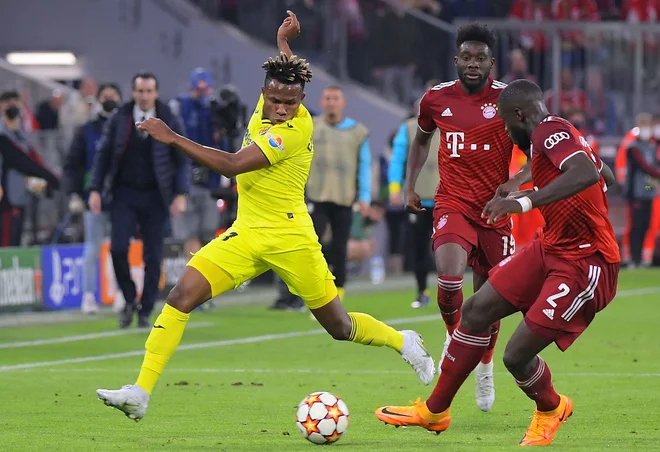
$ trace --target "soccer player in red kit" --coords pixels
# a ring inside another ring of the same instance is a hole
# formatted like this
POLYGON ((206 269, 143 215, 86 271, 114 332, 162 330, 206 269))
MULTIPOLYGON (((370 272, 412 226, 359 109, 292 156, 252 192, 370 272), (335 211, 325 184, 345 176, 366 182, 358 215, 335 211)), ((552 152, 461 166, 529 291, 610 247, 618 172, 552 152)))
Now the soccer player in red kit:
POLYGON ((612 172, 594 153, 583 136, 566 120, 549 115, 540 87, 527 80, 516 80, 503 90, 499 100, 499 112, 513 141, 531 154, 531 172, 536 188, 527 192, 494 197, 485 207, 483 214, 492 224, 509 214, 526 212, 535 207, 539 208, 545 220, 545 226, 540 235, 520 252, 503 261, 489 273, 489 281, 464 304, 460 327, 455 330, 434 393, 440 397, 408 407, 386 407, 376 410, 376 416, 388 424, 420 426, 439 433, 450 426, 450 405, 456 393, 471 371, 477 366, 490 339, 489 329, 493 323, 516 312, 523 312, 524 318, 505 347, 504 364, 528 397, 536 402, 536 409, 531 423, 520 444, 524 446, 550 445, 560 425, 573 413, 573 404, 569 398, 558 394, 553 387, 550 369, 538 354, 553 342, 564 352, 589 325, 597 313, 608 305, 615 295, 620 264, 619 251, 612 226, 608 219, 607 184, 615 182, 612 172))
MULTIPOLYGON (((513 146, 502 120, 497 114, 497 100, 505 84, 489 77, 494 61, 492 54, 496 38, 485 25, 473 24, 459 28, 457 35, 457 54, 454 58, 459 80, 440 84, 427 91, 420 102, 417 132, 409 153, 404 191, 408 210, 417 213, 423 211, 415 186, 419 174, 428 156, 430 139, 437 128, 441 138, 438 156, 440 180, 435 197, 433 233, 433 247, 438 278, 437 302, 447 329, 443 358, 453 332, 460 322, 463 280, 467 265, 472 267, 474 291, 478 290, 487 279, 489 270, 515 251, 511 222, 508 216, 490 224, 480 216, 484 207, 499 187, 509 180, 509 169, 513 146)), ((492 358, 500 322, 496 322, 491 331, 490 342, 475 372, 475 395, 477 406, 483 411, 490 411, 495 398, 492 358)))

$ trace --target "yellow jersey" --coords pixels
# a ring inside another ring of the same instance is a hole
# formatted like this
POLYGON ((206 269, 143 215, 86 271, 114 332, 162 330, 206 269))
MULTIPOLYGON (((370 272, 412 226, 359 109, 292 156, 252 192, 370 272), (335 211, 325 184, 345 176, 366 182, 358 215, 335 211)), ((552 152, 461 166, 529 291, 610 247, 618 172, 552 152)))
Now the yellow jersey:
POLYGON ((264 99, 261 95, 250 120, 243 141, 242 147, 254 143, 261 149, 271 164, 268 168, 237 175, 238 205, 237 222, 245 227, 272 228, 313 226, 304 198, 305 189, 314 152, 312 136, 313 132, 313 121, 309 111, 301 104, 294 118, 281 124, 273 124, 270 120, 262 118, 262 114, 264 99))

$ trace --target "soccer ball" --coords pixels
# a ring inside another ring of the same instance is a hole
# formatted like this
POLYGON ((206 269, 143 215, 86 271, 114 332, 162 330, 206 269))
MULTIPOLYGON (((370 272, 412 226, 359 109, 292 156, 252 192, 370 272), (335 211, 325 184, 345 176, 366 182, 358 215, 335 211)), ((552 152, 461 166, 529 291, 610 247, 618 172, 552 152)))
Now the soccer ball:
POLYGON ((315 444, 321 444, 332 443, 338 441, 346 431, 349 423, 349 411, 345 403, 338 397, 328 392, 314 392, 303 399, 298 406, 296 417, 296 424, 303 437, 315 444))

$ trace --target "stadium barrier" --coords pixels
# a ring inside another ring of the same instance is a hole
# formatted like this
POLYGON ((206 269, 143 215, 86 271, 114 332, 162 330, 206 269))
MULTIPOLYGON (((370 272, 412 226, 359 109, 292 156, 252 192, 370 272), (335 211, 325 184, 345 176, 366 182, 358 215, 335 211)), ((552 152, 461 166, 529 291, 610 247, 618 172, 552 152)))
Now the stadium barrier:
MULTIPOLYGON (((40 247, 0 248, 0 312, 23 310, 64 310, 80 308, 83 296, 84 260, 84 244, 63 244, 40 247)), ((188 260, 184 253, 182 241, 166 240, 164 247, 159 298, 165 298, 182 273, 188 260)), ((111 305, 117 296, 118 288, 112 264, 109 242, 103 244, 99 261, 93 270, 98 274, 96 291, 96 298, 104 305, 111 305)), ((142 256, 142 242, 134 239, 129 248, 129 259, 131 274, 140 295, 143 287, 144 267, 142 256)))

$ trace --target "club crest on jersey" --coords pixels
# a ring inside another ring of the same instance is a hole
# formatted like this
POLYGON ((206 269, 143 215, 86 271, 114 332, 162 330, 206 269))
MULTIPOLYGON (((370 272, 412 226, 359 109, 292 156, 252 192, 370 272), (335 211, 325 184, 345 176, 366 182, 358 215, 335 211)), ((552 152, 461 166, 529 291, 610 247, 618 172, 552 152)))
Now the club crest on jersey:
POLYGON ((491 119, 494 118, 497 114, 497 107, 496 105, 491 103, 487 103, 481 107, 483 117, 487 119, 491 119))
POLYGON ((437 229, 435 230, 439 230, 441 229, 446 225, 448 220, 448 216, 447 215, 443 215, 438 222, 437 229))
POLYGON ((257 133, 261 136, 266 135, 267 132, 269 131, 270 127, 267 127, 263 128, 257 133))
POLYGON ((278 135, 267 133, 268 141, 269 145, 273 148, 279 149, 280 151, 284 151, 283 141, 281 137, 278 135))

